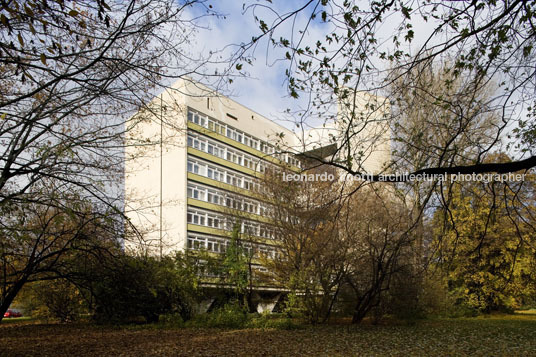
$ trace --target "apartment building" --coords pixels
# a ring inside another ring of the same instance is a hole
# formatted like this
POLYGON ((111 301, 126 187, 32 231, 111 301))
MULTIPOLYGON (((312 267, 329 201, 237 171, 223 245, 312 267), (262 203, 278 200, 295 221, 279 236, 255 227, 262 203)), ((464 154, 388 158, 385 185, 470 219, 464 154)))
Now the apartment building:
MULTIPOLYGON (((204 250, 214 253, 223 253, 229 244, 231 232, 238 221, 244 240, 244 246, 250 253, 259 252, 269 257, 276 255, 277 241, 269 217, 270 206, 256 195, 259 188, 258 178, 271 165, 287 165, 298 173, 300 164, 294 155, 278 150, 276 145, 297 153, 334 145, 333 138, 348 130, 336 122, 299 135, 238 103, 192 81, 182 80, 151 101, 148 109, 134 116, 127 137, 125 180, 125 211, 136 230, 143 236, 143 242, 126 242, 127 249, 144 250, 151 254, 165 254, 179 250, 204 250)), ((364 167, 376 170, 389 158, 388 130, 377 130, 388 140, 380 141, 373 137, 376 146, 368 148, 373 152, 363 162, 364 167)), ((367 145, 367 138, 361 135, 359 145, 367 145)), ((361 152, 355 136, 352 141, 361 152)), ((259 265, 256 269, 265 269, 259 265)))
POLYGON ((135 124, 128 132, 126 155, 125 184, 125 210, 133 225, 143 236, 143 242, 126 242, 127 249, 145 250, 151 254, 165 254, 178 250, 204 250, 215 253, 224 253, 229 243, 231 230, 239 222, 246 250, 259 252, 272 257, 276 252, 276 244, 273 229, 268 218, 269 205, 258 198, 258 177, 271 165, 287 165, 297 170, 299 163, 293 155, 278 153, 274 144, 277 138, 286 138, 282 143, 292 147, 295 135, 287 129, 226 97, 221 96, 194 82, 182 80, 153 100, 148 111, 139 114, 134 118, 135 124))

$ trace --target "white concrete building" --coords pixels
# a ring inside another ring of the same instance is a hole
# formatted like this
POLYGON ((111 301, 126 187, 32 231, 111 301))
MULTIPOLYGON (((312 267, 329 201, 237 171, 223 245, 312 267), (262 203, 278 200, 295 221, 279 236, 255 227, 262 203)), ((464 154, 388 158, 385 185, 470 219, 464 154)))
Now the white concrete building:
MULTIPOLYGON (((269 255, 275 253, 276 241, 266 214, 267 204, 255 198, 256 176, 262 173, 268 165, 286 164, 296 167, 300 164, 292 154, 279 154, 274 145, 278 137, 287 148, 307 150, 333 144, 332 136, 340 136, 346 129, 342 114, 339 122, 300 136, 236 102, 193 82, 182 80, 153 100, 149 109, 139 113, 132 118, 132 129, 128 131, 125 176, 125 211, 133 224, 144 236, 143 244, 128 243, 127 248, 146 249, 152 254, 165 254, 175 250, 202 249, 216 253, 224 253, 234 222, 229 217, 233 214, 240 216, 242 231, 252 238, 249 247, 269 255), (297 137, 306 137, 309 142, 303 144, 297 137)), ((389 158, 389 131, 378 126, 376 130, 367 129, 366 135, 357 132, 350 142, 357 152, 370 151, 358 165, 377 173, 389 158), (366 147, 366 142, 375 138, 375 142, 366 147), (379 134, 383 140, 376 140, 379 134)))

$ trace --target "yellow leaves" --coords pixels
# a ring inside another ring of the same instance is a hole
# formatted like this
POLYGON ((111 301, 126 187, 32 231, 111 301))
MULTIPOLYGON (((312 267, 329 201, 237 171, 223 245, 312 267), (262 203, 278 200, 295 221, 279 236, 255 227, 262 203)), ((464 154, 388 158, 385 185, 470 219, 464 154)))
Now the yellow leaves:
POLYGON ((46 57, 45 54, 42 53, 40 56, 40 59, 43 64, 43 65, 47 65, 46 61, 46 57))

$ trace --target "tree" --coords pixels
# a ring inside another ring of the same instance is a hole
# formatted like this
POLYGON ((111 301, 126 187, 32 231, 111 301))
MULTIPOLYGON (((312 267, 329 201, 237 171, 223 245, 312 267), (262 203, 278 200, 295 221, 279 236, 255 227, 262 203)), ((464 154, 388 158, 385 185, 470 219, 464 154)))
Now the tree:
POLYGON ((416 227, 402 195, 387 184, 367 185, 363 182, 347 182, 339 178, 336 171, 327 167, 320 167, 306 171, 308 181, 282 181, 281 173, 274 173, 265 179, 264 187, 267 201, 273 204, 273 218, 277 236, 281 243, 279 256, 268 264, 277 282, 291 291, 291 302, 298 302, 298 307, 312 323, 325 322, 336 306, 350 305, 353 323, 360 323, 365 316, 384 301, 395 277, 409 278, 419 260, 415 258, 415 252, 421 252, 416 246, 416 227), (319 176, 323 170, 326 178, 331 174, 331 179, 324 180, 319 176))
MULTIPOLYGON (((395 124, 400 121, 399 115, 381 119, 371 114, 386 109, 397 100, 384 90, 397 81, 407 83, 419 77, 428 64, 445 64, 443 83, 447 88, 455 81, 471 78, 476 93, 491 81, 496 82, 497 90, 485 104, 499 115, 499 120, 488 135, 480 141, 472 143, 472 157, 454 157, 449 161, 430 163, 412 172, 419 174, 512 172, 536 166, 530 143, 533 137, 534 77, 534 31, 535 3, 522 1, 504 2, 456 2, 394 1, 386 0, 365 4, 350 0, 340 3, 327 0, 311 0, 280 12, 276 5, 253 4, 248 7, 252 12, 258 11, 265 16, 256 15, 260 30, 260 35, 253 37, 250 48, 254 48, 265 37, 274 50, 288 64, 286 74, 289 95, 295 97, 304 96, 307 107, 291 115, 291 119, 305 131, 318 116, 327 123, 334 121, 340 124, 335 151, 341 153, 332 159, 313 157, 320 164, 333 165, 353 174, 362 173, 361 167, 354 165, 356 157, 345 150, 349 137, 358 137, 379 121, 395 124), (498 149, 509 136, 508 131, 512 126, 519 126, 512 139, 521 137, 522 141, 510 140, 509 145, 518 148, 522 155, 509 162, 495 162, 485 159, 492 151, 498 149), (333 114, 335 105, 343 101, 350 113, 342 120, 333 114), (387 97, 380 102, 372 96, 369 102, 360 103, 363 91, 387 97), (291 34, 282 32, 286 22, 293 22, 291 34), (316 38, 317 30, 326 34, 322 38, 316 38), (528 107, 529 115, 525 118, 524 107, 528 107), (271 12, 262 12, 267 6, 271 12)), ((438 96, 435 102, 416 102, 417 108, 434 107, 438 112, 459 109, 461 103, 447 101, 438 96)), ((466 122, 471 128, 474 118, 470 113, 457 110, 458 122, 466 122)), ((450 151, 449 142, 443 142, 443 150, 450 151)), ((463 103, 467 103, 469 99, 479 103, 478 99, 470 95, 463 103)), ((369 178, 376 182, 381 178, 375 174, 369 178)), ((393 181, 406 181, 403 176, 393 181)), ((461 136, 466 128, 461 127, 461 136)))
POLYGON ((44 188, 33 196, 38 202, 14 206, 2 205, 4 217, 10 217, 0 223, 0 252, 2 269, 0 273, 1 292, 0 299, 0 311, 6 311, 25 284, 42 280, 51 280, 60 278, 69 279, 74 275, 73 265, 77 259, 77 255, 108 254, 119 249, 120 242, 117 233, 122 230, 110 216, 107 208, 94 206, 74 194, 66 201, 66 196, 55 195, 53 185, 50 191, 44 188))
POLYGON ((91 311, 95 320, 102 322, 133 322, 141 317, 147 322, 156 322, 162 314, 176 314, 185 322, 193 316, 196 301, 198 297, 199 280, 197 274, 197 258, 188 254, 178 253, 160 259, 152 256, 136 256, 121 254, 116 256, 86 257, 84 263, 78 265, 78 273, 73 280, 76 285, 91 301, 91 311))
MULTIPOLYGON (((290 307, 300 310, 311 323, 325 322, 331 313, 346 266, 346 244, 343 243, 337 216, 341 194, 338 181, 283 181, 282 174, 288 175, 294 172, 267 171, 262 182, 264 199, 272 205, 270 217, 275 227, 275 234, 280 244, 279 254, 273 259, 267 259, 265 263, 275 280, 274 283, 290 290, 290 300, 298 305, 290 307)), ((313 175, 322 173, 321 168, 307 172, 313 175)))
POLYGON ((226 248, 224 255, 221 269, 222 269, 223 280, 225 284, 230 286, 235 293, 235 297, 239 304, 245 304, 250 312, 255 312, 252 300, 253 288, 252 256, 253 250, 248 253, 244 247, 241 238, 241 223, 238 219, 234 224, 229 243, 226 248))
MULTIPOLYGON (((397 70, 391 74, 394 78, 388 90, 388 96, 391 100, 391 115, 397 119, 390 122, 392 146, 390 171, 399 172, 415 172, 431 167, 447 166, 454 162, 469 163, 477 158, 479 154, 495 140, 495 129, 500 123, 500 115, 490 103, 495 89, 492 83, 481 84, 477 75, 461 77, 455 76, 449 69, 451 64, 446 60, 444 63, 420 62, 402 76, 397 70)), ((421 232, 420 237, 424 239, 425 225, 431 217, 436 206, 442 203, 441 188, 449 184, 443 172, 443 179, 423 180, 402 183, 397 186, 406 192, 408 205, 412 207, 413 215, 421 232)), ((424 240, 419 244, 423 250, 420 256, 424 259, 424 240)))
POLYGON ((360 323, 365 316, 375 308, 385 302, 386 296, 392 290, 395 279, 413 280, 415 274, 420 268, 419 252, 421 251, 415 223, 410 211, 406 205, 403 197, 398 196, 396 191, 391 186, 368 186, 362 191, 352 195, 346 207, 347 212, 344 221, 345 239, 349 251, 347 261, 348 269, 345 275, 344 283, 352 292, 353 311, 352 323, 360 323))
POLYGON ((53 318, 57 319, 61 322, 69 322, 76 321, 83 314, 88 314, 88 305, 86 299, 77 287, 67 280, 63 279, 58 279, 51 281, 39 281, 26 285, 17 297, 16 302, 24 306, 25 314, 39 318, 53 318))
POLYGON ((185 9, 194 5, 204 6, 202 2, 190 1, 179 4, 171 1, 120 2, 109 6, 103 0, 74 2, 36 0, 32 1, 12 1, 2 5, 0 31, 0 60, 4 74, 1 81, 0 106, 2 120, 0 127, 2 150, 0 170, 0 203, 24 196, 29 189, 44 179, 55 179, 67 185, 80 187, 87 195, 108 203, 102 193, 104 184, 108 184, 122 166, 121 147, 124 133, 136 123, 124 127, 125 121, 135 110, 145 107, 156 91, 166 83, 161 80, 182 77, 191 67, 204 63, 204 58, 190 58, 186 53, 187 38, 195 28, 195 22, 186 18, 185 9), (165 36, 169 31, 175 34, 172 38, 165 36))
MULTIPOLYGON (((99 226, 115 232, 98 237, 113 245, 116 240, 129 239, 137 231, 123 218, 122 181, 126 133, 151 114, 151 106, 147 104, 157 91, 167 87, 170 81, 187 75, 204 76, 203 64, 214 63, 208 54, 190 55, 187 46, 201 17, 215 15, 203 1, 181 1, 159 0, 114 2, 110 4, 103 0, 91 1, 30 0, 2 2, 0 6, 0 219, 2 223, 2 246, 3 286, 0 312, 1 316, 25 282, 42 278, 51 279, 46 273, 59 270, 63 255, 86 243, 86 229, 97 221, 99 226), (137 109, 146 109, 149 115, 128 120, 137 109)), ((173 119, 160 117, 165 125, 173 126, 173 119)), ((213 76, 216 85, 221 77, 213 76)))
MULTIPOLYGON (((512 310, 533 301, 536 291, 533 271, 535 254, 533 240, 534 209, 533 182, 504 183, 493 181, 485 182, 457 183, 446 188, 444 194, 448 199, 448 203, 444 209, 437 210, 434 217, 435 239, 433 247, 435 251, 434 257, 438 266, 446 276, 449 291, 455 298, 458 305, 466 306, 480 312, 488 312, 502 310, 512 310)), ((495 160, 507 159, 503 154, 495 160)))
POLYGON ((391 123, 393 146, 393 169, 399 172, 413 172, 432 167, 447 166, 451 163, 469 163, 477 158, 495 139, 495 128, 500 125, 500 114, 490 102, 496 89, 492 83, 481 83, 481 78, 477 75, 469 73, 463 77, 456 76, 450 70, 451 62, 445 61, 441 63, 423 62, 416 63, 415 67, 401 75, 399 70, 391 74, 394 78, 388 90, 388 96, 391 101, 391 114, 395 119, 391 123))

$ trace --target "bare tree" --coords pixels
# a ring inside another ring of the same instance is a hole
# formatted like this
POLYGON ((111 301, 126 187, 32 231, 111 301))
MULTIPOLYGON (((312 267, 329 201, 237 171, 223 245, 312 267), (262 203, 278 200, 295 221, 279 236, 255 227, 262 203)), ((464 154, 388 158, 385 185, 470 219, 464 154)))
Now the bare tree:
POLYGON ((414 272, 419 270, 419 260, 414 257, 420 252, 416 226, 410 210, 402 199, 395 194, 393 186, 382 186, 370 185, 351 197, 344 208, 344 241, 347 245, 348 253, 347 263, 348 267, 344 279, 344 287, 350 288, 353 305, 352 322, 359 323, 374 308, 380 306, 392 288, 393 282, 399 276, 407 280, 411 279, 414 272))
POLYGON ((56 194, 54 184, 47 187, 43 187, 37 192, 35 187, 31 189, 36 202, 30 202, 23 205, 9 206, 4 205, 2 211, 4 219, 0 222, 0 251, 2 270, 0 276, 1 291, 0 300, 0 311, 6 311, 25 284, 36 281, 63 278, 68 280, 74 278, 77 256, 107 255, 119 253, 121 245, 121 222, 115 219, 115 214, 110 212, 110 208, 101 204, 93 204, 74 192, 68 197, 56 194))
MULTIPOLYGON (((278 285, 290 290, 291 298, 299 302, 297 308, 303 312, 312 323, 324 322, 328 319, 338 294, 338 290, 345 273, 347 264, 347 246, 343 241, 344 234, 337 218, 340 208, 340 201, 343 196, 343 185, 335 180, 335 174, 332 181, 284 181, 280 172, 268 171, 262 181, 265 199, 272 205, 271 215, 275 228, 275 234, 280 244, 279 252, 274 259, 265 261, 278 285)), ((319 168, 308 172, 312 175, 323 173, 319 168)), ((285 175, 293 175, 293 172, 284 172, 285 175)))
MULTIPOLYGON (((286 75, 289 93, 293 97, 304 97, 305 108, 288 118, 306 131, 319 116, 325 123, 337 122, 339 126, 336 149, 341 153, 337 160, 323 160, 317 157, 322 164, 334 165, 353 174, 363 173, 362 168, 355 166, 356 155, 345 150, 349 137, 357 137, 378 121, 368 114, 397 103, 388 89, 396 82, 410 85, 430 63, 441 66, 447 75, 442 78, 444 88, 452 86, 452 81, 463 81, 470 77, 476 93, 490 82, 495 82, 496 90, 486 99, 486 106, 498 113, 498 121, 485 138, 474 138, 471 157, 464 155, 450 156, 450 160, 427 163, 411 172, 418 174, 444 174, 497 172, 503 173, 532 168, 536 165, 536 159, 533 155, 534 131, 533 111, 536 68, 534 64, 535 50, 534 3, 525 1, 475 2, 379 1, 368 4, 351 1, 310 0, 282 13, 276 5, 253 4, 248 7, 259 23, 260 34, 253 38, 250 49, 256 49, 264 37, 268 39, 266 46, 288 63, 286 75), (501 147, 506 139, 508 145, 519 149, 519 154, 511 162, 484 162, 487 156, 501 147), (382 104, 372 97, 369 103, 359 104, 363 91, 386 97, 382 104), (344 119, 335 114, 334 105, 346 101, 349 112, 344 119), (292 22, 291 32, 283 32, 287 22, 292 22), (318 39, 318 32, 325 34, 318 39)), ((467 128, 474 128, 470 107, 483 103, 469 93, 461 102, 452 102, 438 96, 436 101, 415 102, 416 110, 432 106, 439 112, 451 111, 459 117, 452 125, 461 124, 459 138, 467 128)), ((392 127, 402 119, 396 115, 385 119, 392 127)), ((452 150, 451 142, 430 143, 430 145, 442 144, 447 152, 452 150)), ((391 181, 406 181, 406 177, 397 177, 391 181)), ((374 174, 370 179, 376 181, 381 178, 374 174)))
POLYGON ((325 166, 307 170, 301 181, 283 181, 280 173, 273 173, 264 179, 265 193, 274 207, 272 216, 276 229, 276 235, 281 242, 280 253, 275 260, 268 262, 278 282, 291 291, 291 301, 297 300, 301 309, 312 322, 326 322, 335 307, 350 303, 354 323, 358 323, 385 299, 395 277, 413 272, 419 263, 415 256, 419 254, 417 234, 417 226, 403 194, 399 193, 391 184, 367 184, 363 181, 351 182, 343 180, 331 166, 325 166))
MULTIPOLYGON (((107 3, 103 0, 91 1, 60 1, 31 0, 27 1, 5 1, 0 4, 0 219, 2 223, 2 279, 4 283, 0 309, 1 316, 24 283, 33 279, 53 277, 40 272, 52 272, 63 256, 85 239, 84 229, 98 216, 102 217, 101 225, 108 223, 115 234, 106 235, 107 240, 128 239, 132 230, 123 219, 122 182, 126 133, 136 127, 136 123, 152 114, 149 100, 172 81, 187 75, 212 81, 216 85, 222 77, 208 74, 203 64, 216 64, 211 58, 218 52, 206 55, 191 53, 188 46, 194 35, 200 17, 216 15, 205 2, 196 0, 180 2, 167 0, 127 1, 107 3), (50 233, 51 223, 68 219, 71 232, 50 233), (138 109, 144 109, 149 114, 128 120, 138 109)), ((159 143, 155 139, 150 145, 159 143)))

